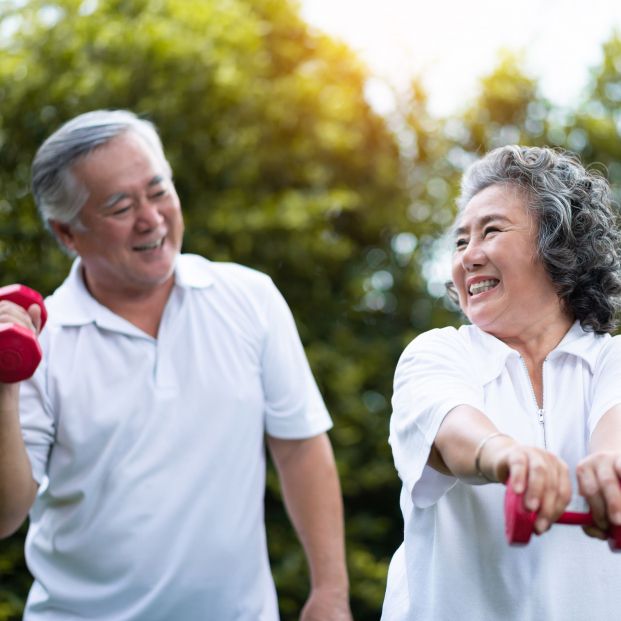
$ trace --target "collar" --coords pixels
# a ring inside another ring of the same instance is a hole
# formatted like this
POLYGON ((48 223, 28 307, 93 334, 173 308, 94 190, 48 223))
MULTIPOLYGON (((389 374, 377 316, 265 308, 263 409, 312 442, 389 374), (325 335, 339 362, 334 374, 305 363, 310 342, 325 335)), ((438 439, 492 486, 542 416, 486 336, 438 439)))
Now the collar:
MULTIPOLYGON (((478 361, 482 379, 484 384, 488 383, 498 377, 502 372, 510 357, 519 358, 519 353, 497 338, 472 325, 460 327, 465 331, 472 345, 484 353, 478 361)), ((601 349, 602 341, 607 335, 597 335, 592 332, 585 331, 581 326, 579 321, 575 321, 558 345, 546 356, 546 360, 554 360, 564 355, 570 355, 580 358, 586 362, 593 374, 596 364, 601 349)))
POLYGON ((580 322, 576 320, 559 344, 547 357, 548 361, 559 357, 563 354, 569 354, 583 359, 589 366, 591 373, 594 372, 601 349, 603 340, 609 338, 609 335, 599 335, 592 332, 586 331, 581 327, 580 322))
MULTIPOLYGON (((86 287, 83 277, 81 260, 79 257, 74 260, 68 276, 62 284, 45 302, 53 322, 62 326, 77 326, 95 323, 103 328, 130 334, 144 335, 141 331, 94 299, 86 287)), ((197 255, 186 254, 177 256, 174 272, 175 280, 174 289, 182 290, 210 287, 214 281, 210 267, 211 262, 197 255)))

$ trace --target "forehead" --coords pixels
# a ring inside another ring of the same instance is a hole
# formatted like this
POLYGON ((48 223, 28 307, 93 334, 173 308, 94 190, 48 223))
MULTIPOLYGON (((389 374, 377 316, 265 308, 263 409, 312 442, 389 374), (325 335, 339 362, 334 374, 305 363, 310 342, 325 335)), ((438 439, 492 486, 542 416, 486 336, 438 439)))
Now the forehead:
POLYGON ((496 184, 485 188, 473 196, 457 216, 454 227, 456 232, 485 224, 491 221, 500 220, 517 225, 529 225, 533 223, 533 216, 528 207, 528 196, 524 190, 515 185, 509 184, 496 184))
POLYGON ((144 140, 134 132, 128 131, 114 138, 79 160, 73 165, 72 170, 75 176, 92 189, 101 186, 110 187, 146 183, 156 174, 165 174, 165 165, 144 140))

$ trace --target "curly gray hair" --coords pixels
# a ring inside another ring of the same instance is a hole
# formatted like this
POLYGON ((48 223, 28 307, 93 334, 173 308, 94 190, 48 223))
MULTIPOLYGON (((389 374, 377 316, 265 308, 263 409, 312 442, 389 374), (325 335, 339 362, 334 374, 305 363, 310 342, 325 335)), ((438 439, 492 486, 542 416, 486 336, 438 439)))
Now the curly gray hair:
MULTIPOLYGON (((618 217, 613 208, 609 184, 603 176, 596 171, 587 170, 575 154, 558 149, 509 145, 492 151, 471 166, 464 174, 457 204, 460 210, 479 192, 494 184, 508 184, 521 188, 527 198, 529 208, 538 222, 538 254, 546 269, 566 310, 584 329, 599 333, 611 333, 617 326, 617 314, 621 304, 621 261, 619 253, 621 238, 618 217)), ((456 294, 453 283, 447 283, 449 295, 456 302, 456 294)))

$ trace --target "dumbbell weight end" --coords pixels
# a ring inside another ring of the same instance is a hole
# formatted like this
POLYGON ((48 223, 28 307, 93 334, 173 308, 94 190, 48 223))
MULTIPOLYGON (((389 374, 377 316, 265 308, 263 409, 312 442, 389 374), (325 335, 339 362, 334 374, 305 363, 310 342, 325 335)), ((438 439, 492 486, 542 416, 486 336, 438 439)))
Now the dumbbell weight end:
MULTIPOLYGON (((43 356, 38 342, 34 334, 26 328, 17 324, 6 324, 0 327, 0 383, 14 383, 30 378, 34 373, 43 356)), ((37 304, 41 310, 41 329, 45 325, 47 314, 42 296, 37 292, 23 285, 15 284, 0 288, 0 300, 7 300, 27 309, 33 304, 37 304)))

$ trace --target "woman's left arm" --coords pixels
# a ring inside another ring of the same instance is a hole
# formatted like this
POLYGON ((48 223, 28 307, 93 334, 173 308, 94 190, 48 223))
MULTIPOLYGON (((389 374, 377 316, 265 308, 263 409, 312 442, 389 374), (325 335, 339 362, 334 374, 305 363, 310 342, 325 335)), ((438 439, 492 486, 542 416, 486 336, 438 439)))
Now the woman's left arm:
POLYGON ((606 532, 610 525, 621 526, 621 404, 612 407, 601 417, 592 433, 589 454, 578 464, 576 472, 580 494, 585 497, 588 502, 597 527, 584 527, 587 534, 602 539, 609 538, 606 532))

